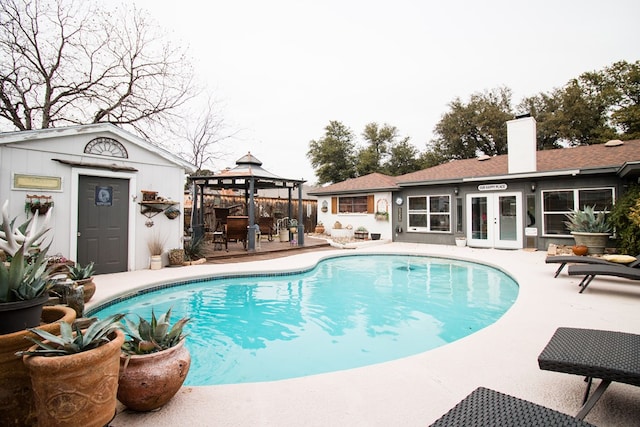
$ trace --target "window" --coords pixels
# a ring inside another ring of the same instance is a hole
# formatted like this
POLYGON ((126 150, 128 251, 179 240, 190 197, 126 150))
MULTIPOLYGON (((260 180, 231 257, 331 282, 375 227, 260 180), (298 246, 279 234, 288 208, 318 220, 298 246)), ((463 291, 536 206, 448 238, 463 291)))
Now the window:
POLYGON ((426 196, 408 197, 408 231, 431 232, 451 232, 451 223, 450 196, 446 195, 435 195, 433 196, 426 196))
POLYGON ((342 214, 349 213, 373 213, 374 205, 374 195, 366 195, 364 196, 348 196, 332 197, 332 213, 334 214, 338 213, 342 214))
POLYGON ((543 233, 546 235, 570 236, 570 232, 563 223, 567 220, 565 214, 569 213, 573 210, 582 209, 586 206, 595 206, 595 211, 603 211, 608 213, 614 203, 614 188, 607 188, 558 190, 542 192, 543 202, 543 233))

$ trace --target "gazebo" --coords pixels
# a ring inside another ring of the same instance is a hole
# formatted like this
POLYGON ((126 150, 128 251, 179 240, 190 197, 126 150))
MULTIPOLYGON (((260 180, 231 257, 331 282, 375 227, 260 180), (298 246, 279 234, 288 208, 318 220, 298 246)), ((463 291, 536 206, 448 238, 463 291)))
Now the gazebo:
POLYGON ((245 195, 245 204, 248 210, 247 214, 249 221, 247 244, 247 251, 255 251, 256 241, 256 227, 254 198, 258 189, 288 188, 289 216, 291 218, 292 208, 292 191, 298 188, 298 245, 304 246, 303 204, 302 199, 302 185, 306 180, 289 179, 280 177, 262 168, 262 162, 249 152, 236 161, 236 166, 219 174, 208 176, 190 176, 188 179, 192 186, 193 198, 192 220, 193 238, 195 239, 204 237, 204 188, 243 190, 245 195))

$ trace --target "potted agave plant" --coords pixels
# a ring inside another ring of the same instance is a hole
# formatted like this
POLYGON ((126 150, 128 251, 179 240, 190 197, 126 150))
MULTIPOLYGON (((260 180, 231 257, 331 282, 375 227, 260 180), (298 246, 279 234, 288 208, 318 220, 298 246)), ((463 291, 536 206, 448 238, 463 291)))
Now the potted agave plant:
POLYGON ((170 323, 171 309, 157 319, 153 310, 150 322, 139 316, 137 323, 125 317, 125 325, 124 329, 127 337, 122 347, 122 353, 120 357, 120 374, 118 392, 118 400, 130 409, 137 411, 148 411, 156 409, 166 404, 179 390, 187 376, 191 361, 190 353, 184 345, 185 339, 183 328, 190 319, 182 318, 171 327, 170 323))
POLYGON ((114 418, 116 409, 120 349, 124 341, 120 320, 125 316, 117 314, 99 321, 95 321, 83 330, 76 324, 60 322, 60 335, 55 335, 39 329, 29 329, 40 338, 28 337, 35 345, 25 351, 18 352, 29 372, 35 399, 36 414, 39 426, 61 426, 76 425, 101 427, 108 424, 114 418))
POLYGON ((8 215, 8 200, 4 205, 2 211, 2 233, 0 233, 0 248, 12 258, 8 263, 0 262, 0 334, 7 334, 33 327, 39 326, 43 306, 48 300, 48 289, 51 285, 47 259, 48 246, 41 248, 45 235, 49 230, 47 226, 49 215, 48 213, 43 224, 39 222, 37 213, 25 223, 18 227, 15 226, 15 219, 10 221, 8 215))
POLYGON ((94 266, 94 262, 91 262, 83 267, 78 263, 67 267, 68 270, 67 277, 73 281, 76 286, 82 286, 84 293, 84 302, 87 303, 95 293, 96 289, 95 283, 93 281, 93 275, 95 271, 94 266))
POLYGON ((603 254, 608 242, 609 237, 611 234, 611 227, 607 220, 605 212, 595 212, 595 206, 584 206, 583 210, 575 210, 566 215, 568 220, 564 222, 574 238, 576 246, 586 246, 588 249, 588 254, 603 254))

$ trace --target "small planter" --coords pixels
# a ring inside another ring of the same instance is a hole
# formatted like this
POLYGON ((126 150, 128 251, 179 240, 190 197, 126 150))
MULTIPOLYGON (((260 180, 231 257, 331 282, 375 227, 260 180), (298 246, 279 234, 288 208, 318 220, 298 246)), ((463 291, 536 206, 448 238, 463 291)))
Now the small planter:
POLYGON ((588 250, 587 246, 581 245, 575 245, 572 247, 572 251, 575 255, 579 256, 583 256, 587 255, 588 251, 588 250))
POLYGON ((316 234, 324 234, 325 231, 325 227, 322 225, 317 225, 314 230, 316 234))
POLYGON ((279 238, 280 242, 288 242, 289 240, 289 230, 287 229, 281 229, 279 233, 279 238))
POLYGON ((354 231, 354 238, 357 239, 364 240, 368 238, 368 231, 356 231, 358 230, 354 231))
POLYGON ((184 250, 182 249, 171 249, 168 254, 169 258, 169 262, 170 266, 182 266, 184 263, 185 257, 184 250))
POLYGON ((466 238, 456 238, 455 242, 457 247, 465 247, 466 245, 466 238))
POLYGON ((133 411, 149 411, 159 408, 167 403, 179 390, 186 378, 190 367, 191 359, 189 352, 184 345, 184 339, 175 346, 159 352, 143 355, 135 355, 129 356, 121 353, 120 360, 120 370, 118 391, 117 396, 119 401, 133 411))
POLYGON ((153 270, 161 269, 162 267, 162 260, 161 255, 152 255, 150 258, 150 269, 153 270))
POLYGON ((381 233, 371 233, 370 235, 372 240, 380 240, 381 236, 381 233))

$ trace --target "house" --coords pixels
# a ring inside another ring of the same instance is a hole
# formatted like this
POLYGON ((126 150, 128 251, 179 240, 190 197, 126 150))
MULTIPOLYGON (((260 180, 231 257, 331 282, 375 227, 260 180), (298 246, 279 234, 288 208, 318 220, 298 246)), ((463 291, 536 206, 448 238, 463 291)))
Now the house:
POLYGON ((393 201, 388 229, 394 241, 441 244, 453 244, 456 237, 465 237, 469 246, 513 249, 529 247, 544 249, 550 244, 572 244, 573 240, 564 225, 565 214, 574 209, 595 205, 597 210, 608 211, 629 184, 638 182, 640 175, 640 140, 626 141, 610 141, 605 144, 550 150, 536 151, 536 119, 526 116, 508 122, 508 155, 484 156, 473 159, 456 160, 430 168, 396 177, 367 176, 324 187, 313 192, 322 207, 325 200, 328 214, 330 200, 338 206, 322 220, 329 226, 335 219, 346 223, 372 221, 375 215, 368 210, 355 213, 342 209, 342 197, 348 206, 354 200, 361 202, 368 197, 389 199, 393 201), (371 184, 372 179, 380 185, 371 184))
POLYGON ((183 192, 186 174, 195 170, 194 166, 170 153, 112 124, 94 124, 0 134, 0 202, 9 201, 10 217, 22 224, 42 202, 53 202, 50 223, 53 230, 49 254, 59 254, 83 264, 95 262, 96 273, 108 273, 149 268, 149 252, 147 244, 154 237, 160 237, 164 242, 165 250, 182 246, 183 226, 183 192))

